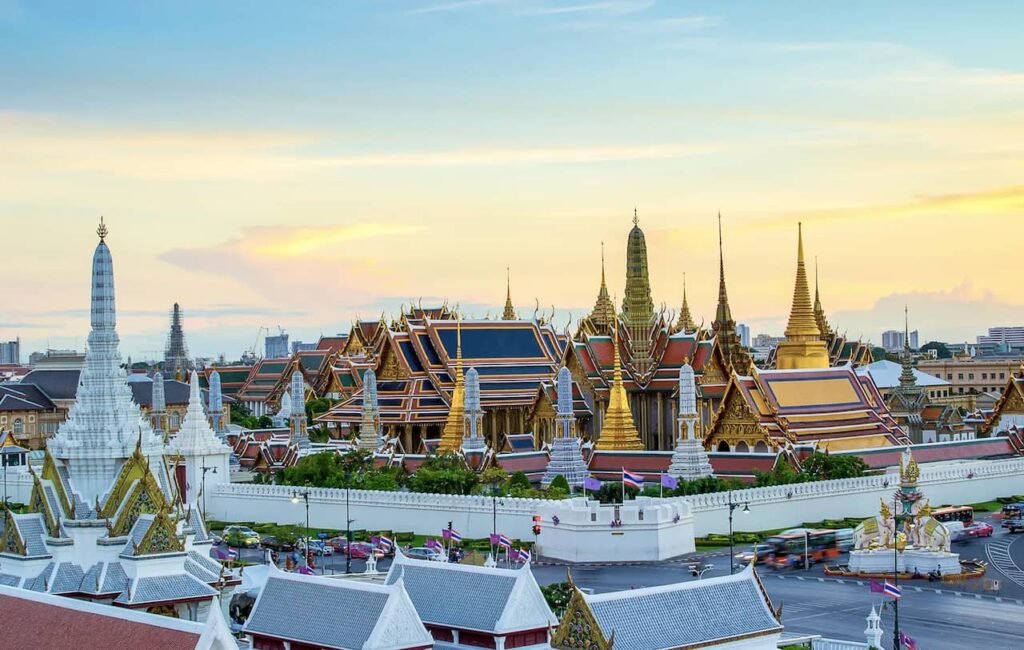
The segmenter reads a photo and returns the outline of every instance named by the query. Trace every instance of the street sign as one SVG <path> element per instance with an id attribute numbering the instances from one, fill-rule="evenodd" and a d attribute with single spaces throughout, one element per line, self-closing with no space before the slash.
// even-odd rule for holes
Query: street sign
<path id="1" fill-rule="evenodd" d="M 331 537 L 329 533 L 325 532 L 318 532 L 316 535 L 317 538 L 321 540 L 325 540 L 330 538 Z"/>

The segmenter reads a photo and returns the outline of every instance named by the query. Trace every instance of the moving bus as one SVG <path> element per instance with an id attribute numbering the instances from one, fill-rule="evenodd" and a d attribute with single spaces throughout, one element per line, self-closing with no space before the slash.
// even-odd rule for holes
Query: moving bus
<path id="1" fill-rule="evenodd" d="M 1007 528 L 1010 533 L 1014 533 L 1020 530 L 1024 530 L 1024 503 L 1011 503 L 1003 506 L 1001 513 L 1002 522 L 1000 527 Z"/>
<path id="2" fill-rule="evenodd" d="M 806 550 L 808 565 L 838 557 L 840 552 L 837 542 L 836 531 L 831 529 L 820 529 L 799 533 L 786 534 L 769 537 L 765 542 L 772 546 L 772 552 L 768 555 L 767 563 L 775 568 L 800 567 L 804 566 Z"/>
<path id="3" fill-rule="evenodd" d="M 931 516 L 935 519 L 943 523 L 958 521 L 962 523 L 964 527 L 970 526 L 974 520 L 974 511 L 972 506 L 953 506 L 933 510 Z"/>

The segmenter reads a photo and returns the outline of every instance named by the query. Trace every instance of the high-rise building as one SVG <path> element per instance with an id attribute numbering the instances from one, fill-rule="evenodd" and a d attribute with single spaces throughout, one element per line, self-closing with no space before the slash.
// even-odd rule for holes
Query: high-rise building
<path id="1" fill-rule="evenodd" d="M 744 324 L 736 324 L 736 332 L 739 338 L 741 346 L 748 348 L 750 347 L 750 327 Z"/>
<path id="2" fill-rule="evenodd" d="M 277 335 L 268 335 L 265 339 L 265 358 L 285 358 L 289 356 L 289 335 L 282 331 Z"/>
<path id="3" fill-rule="evenodd" d="M 14 339 L 16 340 L 5 342 L 0 342 L 0 364 L 20 364 L 20 338 Z"/>
<path id="4" fill-rule="evenodd" d="M 317 343 L 307 343 L 300 341 L 292 341 L 290 347 L 292 354 L 305 351 L 311 351 L 317 348 Z"/>
<path id="5" fill-rule="evenodd" d="M 894 330 L 888 330 L 882 333 L 882 347 L 889 352 L 899 352 L 904 349 L 906 342 L 906 335 L 904 331 Z M 915 350 L 919 348 L 919 332 L 915 330 L 909 333 L 909 345 L 911 349 Z"/>
<path id="6" fill-rule="evenodd" d="M 1019 348 L 1024 347 L 1024 326 L 1000 326 L 998 327 L 989 327 L 987 335 L 978 335 L 976 341 L 978 345 L 1004 346 L 1011 348 Z"/>

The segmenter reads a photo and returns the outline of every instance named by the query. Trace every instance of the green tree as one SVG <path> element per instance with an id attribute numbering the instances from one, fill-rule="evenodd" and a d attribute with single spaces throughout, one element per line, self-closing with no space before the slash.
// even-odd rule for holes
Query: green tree
<path id="1" fill-rule="evenodd" d="M 802 463 L 803 471 L 813 480 L 827 480 L 862 477 L 869 468 L 861 458 L 851 455 L 835 455 L 815 452 Z"/>
<path id="2" fill-rule="evenodd" d="M 572 585 L 567 581 L 556 583 L 540 587 L 542 592 L 548 605 L 557 618 L 561 619 L 570 600 L 574 592 Z"/>
<path id="3" fill-rule="evenodd" d="M 479 483 L 479 478 L 476 473 L 466 468 L 461 458 L 453 454 L 445 454 L 428 457 L 420 466 L 410 480 L 408 485 L 413 492 L 445 494 L 460 494 L 467 495 L 472 493 Z"/>
<path id="4" fill-rule="evenodd" d="M 938 359 L 947 359 L 952 358 L 953 354 L 944 343 L 936 341 L 932 341 L 921 346 L 919 350 L 923 353 L 929 351 L 934 350 Z"/>
<path id="5" fill-rule="evenodd" d="M 527 490 L 533 487 L 524 471 L 518 471 L 510 476 L 508 483 L 509 490 L 510 492 L 517 489 L 522 490 Z"/>
<path id="6" fill-rule="evenodd" d="M 561 490 L 567 494 L 571 492 L 570 486 L 565 476 L 559 474 L 553 479 L 549 486 L 548 490 L 555 489 Z"/>

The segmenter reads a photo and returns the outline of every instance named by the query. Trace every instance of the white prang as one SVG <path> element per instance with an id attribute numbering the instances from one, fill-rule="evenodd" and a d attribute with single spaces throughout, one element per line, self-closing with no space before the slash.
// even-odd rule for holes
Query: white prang
<path id="1" fill-rule="evenodd" d="M 573 409 L 572 380 L 569 369 L 563 366 L 557 374 L 556 381 L 557 406 L 556 427 L 556 434 L 552 441 L 548 465 L 540 483 L 546 487 L 559 475 L 564 476 L 572 489 L 582 488 L 590 473 L 582 455 L 581 442 L 574 432 L 575 417 Z"/>
<path id="2" fill-rule="evenodd" d="M 375 453 L 379 446 L 379 417 L 376 376 L 373 369 L 367 369 L 363 377 L 363 414 L 357 441 L 357 448 Z"/>
<path id="3" fill-rule="evenodd" d="M 67 418 L 47 445 L 54 457 L 66 463 L 75 489 L 86 503 L 91 504 L 109 488 L 111 479 L 141 440 L 142 453 L 153 460 L 163 454 L 163 437 L 155 431 L 134 400 L 121 361 L 116 323 L 112 257 L 106 244 L 101 240 L 95 250 L 92 265 L 91 331 L 89 335 L 85 363 L 80 375 L 75 404 L 71 406 Z"/>
<path id="4" fill-rule="evenodd" d="M 185 504 L 198 504 L 203 484 L 209 485 L 229 482 L 228 462 L 231 450 L 214 432 L 204 413 L 197 372 L 193 370 L 190 381 L 190 398 L 185 417 L 179 430 L 168 446 L 167 451 L 168 455 L 180 458 L 186 469 L 186 485 Z"/>
<path id="5" fill-rule="evenodd" d="M 698 419 L 696 404 L 697 391 L 693 368 L 687 362 L 679 370 L 679 410 L 677 418 L 678 433 L 677 442 L 668 471 L 671 476 L 687 480 L 694 480 L 712 475 L 712 468 L 702 442 L 696 439 L 696 426 Z"/>

